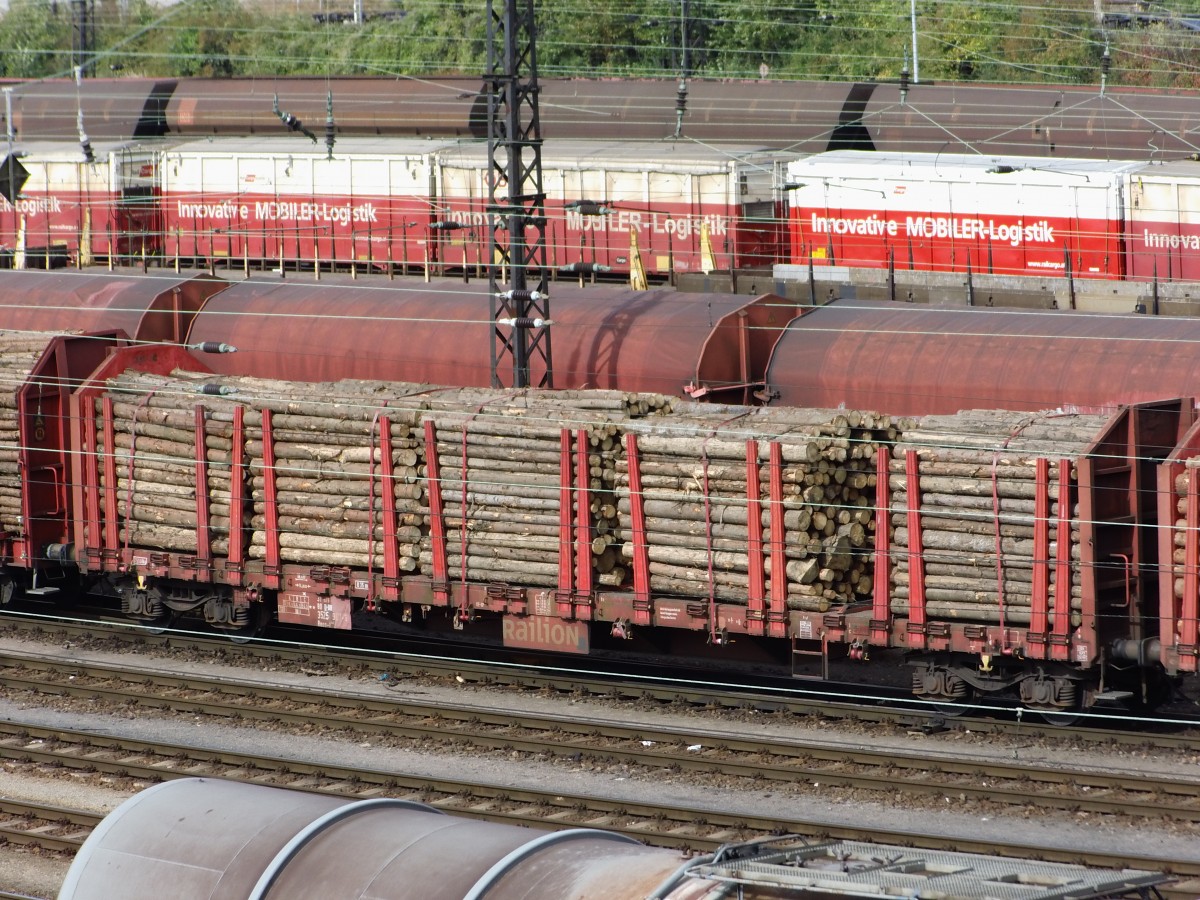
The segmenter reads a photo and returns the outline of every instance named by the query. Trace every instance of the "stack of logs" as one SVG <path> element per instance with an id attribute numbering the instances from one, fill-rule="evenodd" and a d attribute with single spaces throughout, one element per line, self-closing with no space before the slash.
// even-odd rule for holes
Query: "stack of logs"
<path id="1" fill-rule="evenodd" d="M 576 465 L 575 445 L 581 431 L 588 442 L 592 566 L 602 584 L 618 585 L 626 579 L 614 541 L 616 510 L 613 497 L 620 424 L 628 418 L 670 410 L 668 397 L 610 391 L 572 392 L 507 392 L 363 381 L 311 384 L 174 372 L 170 377 L 128 372 L 108 381 L 108 397 L 114 401 L 114 444 L 121 540 L 137 547 L 196 552 L 195 406 L 203 406 L 213 554 L 228 553 L 234 407 L 244 406 L 246 485 L 250 499 L 248 557 L 265 559 L 267 543 L 266 447 L 263 440 L 263 410 L 271 411 L 280 556 L 286 562 L 382 569 L 384 562 L 383 492 L 385 488 L 379 429 L 384 415 L 389 422 L 400 572 L 433 573 L 424 423 L 434 423 L 450 575 L 473 581 L 500 581 L 553 586 L 558 578 L 561 431 L 568 428 L 572 440 L 568 466 Z M 95 403 L 99 451 L 105 454 L 101 399 Z M 227 395 L 203 393 L 216 388 Z"/>
<path id="2" fill-rule="evenodd" d="M 22 514 L 23 481 L 19 461 L 20 436 L 16 393 L 43 354 L 54 334 L 0 331 L 0 529 L 14 535 L 24 534 Z"/>
<path id="3" fill-rule="evenodd" d="M 1200 468 L 1200 457 L 1192 457 L 1184 460 L 1185 471 L 1176 476 L 1174 483 L 1176 498 L 1176 515 L 1173 531 L 1172 555 L 1173 571 L 1177 574 L 1173 581 L 1173 592 L 1176 599 L 1182 601 L 1185 597 L 1185 574 L 1187 570 L 1187 556 L 1186 552 L 1188 527 L 1187 520 L 1189 484 L 1192 478 L 1199 477 L 1197 473 Z"/>
<path id="4" fill-rule="evenodd" d="M 106 446 L 103 420 L 104 398 L 98 396 L 94 402 L 96 438 L 102 492 L 114 491 L 120 523 L 119 540 L 133 546 L 197 552 L 196 449 L 196 404 L 206 407 L 205 442 L 213 553 L 228 553 L 233 425 L 232 403 L 216 397 L 198 396 L 196 392 L 201 382 L 128 372 L 110 381 L 106 397 L 113 403 L 113 447 Z M 109 483 L 105 461 L 110 455 L 114 461 L 115 484 Z"/>
<path id="5" fill-rule="evenodd" d="M 435 424 L 442 501 L 446 519 L 446 544 L 448 569 L 452 578 L 469 581 L 501 581 L 551 587 L 558 585 L 559 574 L 562 431 L 569 431 L 569 465 L 575 470 L 579 440 L 586 440 L 592 541 L 580 551 L 590 555 L 592 569 L 601 585 L 619 586 L 627 576 L 614 542 L 617 515 L 613 499 L 621 424 L 632 418 L 670 411 L 670 399 L 659 395 L 596 391 L 521 392 L 506 396 L 470 389 L 441 391 L 445 397 L 430 397 L 428 418 Z M 426 538 L 420 559 L 423 574 L 434 575 L 432 541 Z M 571 522 L 579 512 L 573 505 Z"/>
<path id="6" fill-rule="evenodd" d="M 765 549 L 769 549 L 773 528 L 784 530 L 784 560 L 766 559 L 766 572 L 781 563 L 786 569 L 787 608 L 818 611 L 871 594 L 869 545 L 875 525 L 873 504 L 877 452 L 881 442 L 895 440 L 897 431 L 889 417 L 856 411 L 719 407 L 693 404 L 664 420 L 628 424 L 627 429 L 636 435 L 645 514 L 651 588 L 654 592 L 745 603 L 749 588 L 749 495 L 762 498 L 761 513 Z M 634 536 L 629 525 L 631 508 L 629 460 L 619 459 L 618 501 L 626 559 L 635 556 Z M 774 522 L 770 507 L 770 442 L 779 442 L 782 461 L 782 521 Z M 759 483 L 748 492 L 747 443 L 758 441 Z"/>
<path id="7" fill-rule="evenodd" d="M 1076 461 L 1100 433 L 1110 417 L 1100 414 L 1022 413 L 971 409 L 954 415 L 925 417 L 895 445 L 890 467 L 892 613 L 907 615 L 910 593 L 908 508 L 911 501 L 919 503 L 928 616 L 989 623 L 1029 624 L 1035 556 L 1036 459 Z M 1081 584 L 1077 561 L 1080 557 L 1077 509 L 1071 505 L 1071 534 L 1058 535 L 1059 491 L 1053 464 L 1049 484 L 1049 560 L 1054 561 L 1060 536 L 1071 541 L 1072 609 L 1080 607 Z M 918 458 L 919 498 L 913 498 L 908 491 L 905 456 L 912 449 Z M 1049 565 L 1051 592 L 1054 596 L 1054 565 Z M 1071 464 L 1071 482 L 1076 482 L 1077 468 Z"/>

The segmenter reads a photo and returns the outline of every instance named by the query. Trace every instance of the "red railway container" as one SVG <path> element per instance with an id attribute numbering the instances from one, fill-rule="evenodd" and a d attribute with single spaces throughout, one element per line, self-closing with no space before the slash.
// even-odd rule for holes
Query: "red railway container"
<path id="1" fill-rule="evenodd" d="M 438 148 L 453 142 L 365 139 L 339 141 L 335 157 L 301 137 L 266 142 L 254 138 L 186 142 L 164 151 L 159 169 L 165 228 L 164 251 L 168 257 L 268 261 L 290 264 L 334 261 L 428 265 L 436 260 L 437 242 L 430 239 L 439 213 L 434 189 L 434 163 Z"/>
<path id="2" fill-rule="evenodd" d="M 780 256 L 782 233 L 778 189 L 787 155 L 752 147 L 725 145 L 718 148 L 687 142 L 550 141 L 544 144 L 542 154 L 548 264 L 553 268 L 574 263 L 597 263 L 617 272 L 628 272 L 637 253 L 647 274 L 655 275 L 771 266 Z M 475 144 L 438 151 L 438 183 L 435 191 L 442 221 L 465 226 L 466 239 L 451 234 L 451 241 L 461 246 L 466 265 L 487 258 L 488 231 L 487 220 L 489 155 L 486 146 Z"/>
<path id="3" fill-rule="evenodd" d="M 792 262 L 828 266 L 914 269 L 1021 275 L 1069 274 L 1094 278 L 1124 278 L 1125 272 L 1123 189 L 1127 175 L 1144 167 L 1141 163 L 1076 160 L 1047 163 L 1044 159 L 943 154 L 904 154 L 843 151 L 799 159 L 788 165 Z"/>
<path id="4" fill-rule="evenodd" d="M 0 197 L 0 252 L 9 257 L 13 268 L 49 268 L 71 262 L 88 264 L 97 257 L 158 255 L 162 230 L 156 184 L 156 148 L 136 143 L 97 143 L 92 147 L 93 159 L 87 159 L 78 143 L 40 143 L 18 145 L 14 150 L 29 175 L 15 205 Z"/>
<path id="5" fill-rule="evenodd" d="M 1126 222 L 1128 255 L 1127 273 L 1129 277 L 1144 280 L 1161 280 L 1200 281 L 1200 164 L 1192 160 L 1143 167 L 1129 175 Z"/>

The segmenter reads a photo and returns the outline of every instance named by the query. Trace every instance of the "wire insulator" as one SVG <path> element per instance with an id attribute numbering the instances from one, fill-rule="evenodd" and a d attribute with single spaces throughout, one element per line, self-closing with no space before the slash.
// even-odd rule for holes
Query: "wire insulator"
<path id="1" fill-rule="evenodd" d="M 543 328 L 552 325 L 552 320 L 548 319 L 525 317 L 510 317 L 495 320 L 497 324 L 517 328 Z"/>
<path id="2" fill-rule="evenodd" d="M 500 292 L 497 296 L 501 299 L 512 301 L 537 302 L 548 299 L 548 295 L 536 290 L 511 290 L 504 292 Z"/>
<path id="3" fill-rule="evenodd" d="M 564 205 L 564 210 L 575 212 L 583 216 L 601 216 L 610 214 L 616 211 L 611 207 L 606 205 L 599 201 L 587 200 L 578 200 Z"/>
<path id="4" fill-rule="evenodd" d="M 327 94 L 327 117 L 325 127 L 325 143 L 327 151 L 327 158 L 332 160 L 333 154 L 333 149 L 336 141 L 335 128 L 335 124 L 333 114 L 333 106 L 332 93 L 330 90 Z"/>
<path id="5" fill-rule="evenodd" d="M 232 386 L 215 384 L 203 384 L 197 388 L 197 393 L 202 395 L 213 396 L 226 396 L 238 393 L 238 389 Z"/>
<path id="6" fill-rule="evenodd" d="M 200 352 L 213 354 L 224 353 L 233 353 L 237 352 L 237 347 L 223 342 L 211 341 L 206 341 L 199 343 L 188 345 L 188 349 Z"/>
<path id="7" fill-rule="evenodd" d="M 558 272 L 566 274 L 594 274 L 607 273 L 612 271 L 612 267 L 607 265 L 593 262 L 575 262 L 558 267 Z"/>

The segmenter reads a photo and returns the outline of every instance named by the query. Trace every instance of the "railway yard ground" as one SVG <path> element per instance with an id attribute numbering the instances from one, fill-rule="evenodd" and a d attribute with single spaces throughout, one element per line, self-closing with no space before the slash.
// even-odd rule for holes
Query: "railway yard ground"
<path id="1" fill-rule="evenodd" d="M 686 807 L 734 817 L 827 822 L 829 827 L 898 829 L 994 844 L 1019 842 L 1037 848 L 1173 859 L 1196 870 L 1200 865 L 1200 815 L 1171 819 L 1107 813 L 1068 803 L 1057 809 L 986 799 L 967 788 L 918 793 L 821 784 L 820 777 L 773 781 L 676 767 L 651 769 L 614 753 L 539 754 L 499 742 L 491 746 L 398 738 L 364 729 L 289 725 L 284 717 L 251 721 L 186 710 L 152 710 L 102 699 L 37 693 L 0 673 L 0 722 L 63 731 L 88 731 L 100 738 L 155 742 L 368 771 L 453 782 L 500 785 L 516 793 L 526 790 L 607 797 L 619 804 Z M 960 726 L 931 731 L 889 724 L 786 717 L 769 713 L 676 708 L 643 701 L 618 701 L 413 676 L 386 680 L 360 671 L 338 670 L 314 660 L 312 666 L 240 662 L 233 652 L 224 661 L 188 650 L 130 652 L 102 642 L 42 641 L 6 634 L 0 637 L 0 656 L 55 656 L 67 665 L 107 665 L 147 672 L 147 696 L 158 691 L 149 684 L 156 675 L 223 679 L 261 688 L 263 709 L 272 707 L 266 694 L 290 688 L 374 701 L 424 703 L 459 710 L 476 706 L 483 717 L 510 711 L 530 721 L 557 715 L 571 720 L 703 733 L 702 743 L 787 739 L 821 744 L 827 754 L 889 749 L 898 757 L 918 751 L 937 769 L 939 761 L 1022 764 L 1071 772 L 1152 775 L 1200 784 L 1200 749 L 1159 749 L 1129 745 L 1100 748 L 1047 738 L 1038 733 L 981 734 Z M 104 814 L 152 781 L 114 775 L 100 767 L 71 769 L 4 754 L 0 796 Z M 54 897 L 69 865 L 69 857 L 0 845 L 0 890 L 37 897 Z M 710 748 L 690 744 L 679 755 L 702 754 Z M 26 739 L 31 748 L 40 742 L 32 732 Z"/>

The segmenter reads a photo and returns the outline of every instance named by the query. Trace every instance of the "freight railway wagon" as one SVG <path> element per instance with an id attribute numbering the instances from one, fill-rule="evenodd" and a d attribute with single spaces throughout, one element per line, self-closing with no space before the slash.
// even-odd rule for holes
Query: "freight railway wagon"
<path id="1" fill-rule="evenodd" d="M 690 141 L 739 143 L 751 136 L 756 143 L 803 154 L 843 149 L 915 152 L 978 152 L 1056 157 L 1180 159 L 1197 150 L 1187 137 L 1197 131 L 1197 91 L 1109 86 L 1105 93 L 1086 85 L 1000 85 L 981 83 L 916 84 L 755 80 L 689 80 L 683 133 Z M 331 95 L 336 138 L 360 137 L 487 138 L 487 99 L 479 77 L 440 76 L 435 78 L 312 77 L 228 78 L 40 80 L 12 85 L 12 123 L 20 140 L 78 140 L 78 112 L 93 140 L 253 136 L 270 138 L 284 133 L 277 107 L 321 133 Z M 657 141 L 676 133 L 678 79 L 559 79 L 539 77 L 540 120 L 545 134 L 554 139 L 608 139 L 616 133 L 629 140 Z"/>
<path id="2" fill-rule="evenodd" d="M 70 261 L 85 265 L 96 259 L 160 253 L 162 224 L 156 181 L 156 150 L 133 142 L 95 144 L 92 160 L 86 159 L 78 144 L 44 142 L 22 146 L 19 165 L 28 176 L 14 205 L 0 196 L 0 252 L 12 268 L 48 268 L 61 266 Z"/>
<path id="3" fill-rule="evenodd" d="M 934 154 L 867 153 L 844 151 L 812 156 L 789 163 L 791 262 L 800 264 L 1039 276 L 1050 274 L 1087 278 L 1200 281 L 1200 164 L 1188 161 L 1169 164 Z"/>
<path id="4" fill-rule="evenodd" d="M 85 163 L 77 144 L 24 148 L 23 164 L 40 174 L 27 186 L 7 231 L 0 231 L 0 246 L 58 248 L 58 263 L 128 255 L 207 263 L 220 259 L 253 268 L 362 264 L 391 272 L 421 269 L 475 271 L 488 261 L 488 153 L 478 142 L 356 138 L 340 140 L 332 154 L 298 137 L 277 136 L 273 139 L 220 139 L 141 149 L 136 160 L 127 145 L 97 152 L 98 163 Z M 664 277 L 676 272 L 769 266 L 779 259 L 783 232 L 778 189 L 787 155 L 741 147 L 714 149 L 690 143 L 570 142 L 548 142 L 543 150 L 547 259 L 550 267 L 628 274 L 637 259 L 648 275 Z M 18 267 L 32 263 L 26 254 L 15 261 Z"/>
<path id="5" fill-rule="evenodd" d="M 19 588 L 45 595 L 81 580 L 114 596 L 134 620 L 157 623 L 189 612 L 228 632 L 252 632 L 268 617 L 320 627 L 350 628 L 356 612 L 415 620 L 445 616 L 467 630 L 495 629 L 509 645 L 585 653 L 597 639 L 698 635 L 721 647 L 733 638 L 790 652 L 798 663 L 859 660 L 869 681 L 873 650 L 909 652 L 917 695 L 946 704 L 1010 690 L 1029 708 L 1054 714 L 1117 698 L 1157 700 L 1160 674 L 1195 670 L 1195 489 L 1185 477 L 1196 443 L 1191 402 L 1166 401 L 1089 414 L 977 411 L 911 422 L 857 410 L 704 406 L 651 394 L 443 389 L 373 380 L 314 384 L 215 375 L 177 344 L 124 345 L 110 336 L 10 336 L 12 401 L 0 404 L 0 424 L 11 443 L 0 470 L 6 597 Z M 1183 552 L 1164 559 L 1160 478 L 1175 485 L 1167 530 Z M 1174 567 L 1170 594 L 1155 577 L 1160 560 Z"/>

